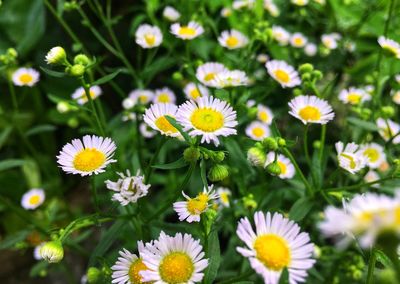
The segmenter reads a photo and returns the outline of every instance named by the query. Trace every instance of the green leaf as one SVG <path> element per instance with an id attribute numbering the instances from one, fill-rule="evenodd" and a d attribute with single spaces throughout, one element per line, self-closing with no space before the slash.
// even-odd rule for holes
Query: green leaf
<path id="1" fill-rule="evenodd" d="M 312 208 L 314 204 L 313 200 L 310 199 L 310 198 L 304 197 L 296 201 L 290 210 L 289 214 L 289 218 L 294 221 L 301 221 L 309 212 Z"/>
<path id="2" fill-rule="evenodd" d="M 39 125 L 32 128 L 28 130 L 25 134 L 26 137 L 31 136 L 39 133 L 46 132 L 55 131 L 56 129 L 57 128 L 53 125 L 45 124 L 41 125 Z"/>
<path id="3" fill-rule="evenodd" d="M 209 264 L 205 272 L 204 283 L 206 284 L 210 284 L 214 283 L 214 281 L 217 275 L 221 260 L 220 249 L 218 234 L 216 230 L 214 230 L 209 234 L 208 239 L 208 253 L 207 253 L 209 260 Z"/>
<path id="4" fill-rule="evenodd" d="M 184 159 L 183 157 L 173 162 L 165 164 L 157 165 L 153 165 L 152 167 L 154 168 L 166 170 L 176 169 L 186 167 L 188 164 Z"/>
<path id="5" fill-rule="evenodd" d="M 2 171 L 10 169 L 15 167 L 19 167 L 23 165 L 25 162 L 24 160 L 18 159 L 10 159 L 6 160 L 0 161 L 0 171 Z"/>
<path id="6" fill-rule="evenodd" d="M 360 128 L 362 128 L 369 131 L 377 131 L 378 129 L 378 128 L 375 123 L 367 121 L 354 117 L 348 117 L 347 120 L 349 123 Z"/>
<path id="7" fill-rule="evenodd" d="M 203 184 L 203 185 L 207 190 L 208 184 L 206 176 L 206 163 L 204 159 L 202 159 L 200 163 L 200 169 L 201 177 Z"/>
<path id="8" fill-rule="evenodd" d="M 29 273 L 29 276 L 32 277 L 36 277 L 40 276 L 40 274 L 44 271 L 46 271 L 48 266 L 49 266 L 49 263 L 45 261 L 40 261 L 33 265 Z"/>
<path id="9" fill-rule="evenodd" d="M 385 268 L 391 268 L 393 264 L 392 265 L 392 261 L 389 258 L 383 251 L 376 249 L 375 250 L 376 260 L 382 264 Z"/>
<path id="10" fill-rule="evenodd" d="M 22 230 L 12 234 L 8 235 L 5 239 L 0 242 L 0 250 L 7 249 L 12 247 L 17 243 L 26 239 L 30 232 L 30 230 Z"/>
<path id="11" fill-rule="evenodd" d="M 179 131 L 187 143 L 191 144 L 192 142 L 191 138 L 189 136 L 183 129 L 181 125 L 177 123 L 176 119 L 168 115 L 165 116 L 165 117 L 168 121 L 170 123 Z"/>
<path id="12" fill-rule="evenodd" d="M 93 82 L 92 85 L 101 85 L 106 83 L 110 81 L 116 77 L 116 76 L 123 70 L 119 69 L 115 71 L 114 72 L 107 75 Z"/>
<path id="13" fill-rule="evenodd" d="M 278 283 L 281 284 L 288 284 L 289 282 L 289 275 L 288 270 L 289 269 L 285 268 L 284 269 L 282 272 Z"/>
<path id="14" fill-rule="evenodd" d="M 1 132 L 0 137 L 0 149 L 1 149 L 3 145 L 7 142 L 7 140 L 10 135 L 12 131 L 12 126 L 9 126 L 7 127 Z"/>
<path id="15" fill-rule="evenodd" d="M 63 72 L 56 71 L 49 69 L 48 69 L 44 67 L 40 66 L 40 69 L 44 72 L 50 76 L 54 77 L 59 78 L 65 77 L 67 75 Z"/>

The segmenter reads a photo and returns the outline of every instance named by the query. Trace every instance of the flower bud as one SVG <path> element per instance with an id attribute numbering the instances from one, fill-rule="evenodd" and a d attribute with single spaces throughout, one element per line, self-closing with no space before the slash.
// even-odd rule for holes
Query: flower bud
<path id="1" fill-rule="evenodd" d="M 309 63 L 307 63 L 300 65 L 299 70 L 299 72 L 302 74 L 308 73 L 313 71 L 314 69 L 313 65 Z"/>
<path id="2" fill-rule="evenodd" d="M 323 74 L 322 72 L 318 70 L 314 70 L 312 73 L 312 76 L 317 80 L 321 80 L 323 78 Z"/>
<path id="3" fill-rule="evenodd" d="M 309 73 L 305 73 L 301 75 L 301 77 L 302 81 L 307 81 L 311 80 L 311 74 Z"/>
<path id="4" fill-rule="evenodd" d="M 99 281 L 101 275 L 101 271 L 98 268 L 94 267 L 90 267 L 87 271 L 86 275 L 87 279 L 87 280 L 89 284 L 96 283 Z"/>
<path id="5" fill-rule="evenodd" d="M 248 117 L 254 119 L 256 118 L 258 111 L 259 110 L 255 107 L 252 107 L 248 109 Z"/>
<path id="6" fill-rule="evenodd" d="M 266 171 L 272 175 L 277 175 L 281 174 L 281 168 L 277 162 L 273 162 L 269 164 L 266 167 Z"/>
<path id="7" fill-rule="evenodd" d="M 214 222 L 217 217 L 218 213 L 215 209 L 211 208 L 210 208 L 204 213 L 205 218 L 203 219 L 206 230 L 206 233 L 209 234 L 211 230 L 211 228 Z"/>
<path id="8" fill-rule="evenodd" d="M 60 103 L 59 101 L 56 107 L 58 112 L 61 113 L 66 113 L 71 110 L 69 103 L 65 101 L 61 101 Z"/>
<path id="9" fill-rule="evenodd" d="M 174 80 L 178 81 L 183 80 L 183 76 L 182 73 L 178 72 L 174 72 L 172 76 L 173 80 Z"/>
<path id="10" fill-rule="evenodd" d="M 122 102 L 122 105 L 124 109 L 128 110 L 134 107 L 135 103 L 135 101 L 131 98 L 127 97 L 129 98 L 125 98 Z"/>
<path id="11" fill-rule="evenodd" d="M 18 55 L 18 51 L 17 53 L 16 49 L 12 48 L 8 48 L 6 52 L 7 56 L 11 57 L 15 59 Z"/>
<path id="12" fill-rule="evenodd" d="M 254 199 L 254 198 L 253 194 L 250 194 L 242 198 L 244 206 L 248 209 L 251 210 L 252 210 L 256 208 L 257 208 L 257 203 Z"/>
<path id="13" fill-rule="evenodd" d="M 58 46 L 51 48 L 51 49 L 47 54 L 45 58 L 45 60 L 47 63 L 48 64 L 56 64 L 65 65 L 66 61 L 66 53 L 63 47 Z"/>
<path id="14" fill-rule="evenodd" d="M 395 112 L 394 108 L 391 106 L 383 106 L 381 109 L 381 111 L 384 117 L 386 118 L 390 118 L 394 116 Z"/>
<path id="15" fill-rule="evenodd" d="M 299 96 L 303 94 L 301 93 L 303 93 L 301 89 L 297 88 L 294 88 L 293 91 L 292 90 L 294 96 Z"/>
<path id="16" fill-rule="evenodd" d="M 208 177 L 211 182 L 215 182 L 220 181 L 228 177 L 229 175 L 229 171 L 227 166 L 226 165 L 218 164 L 214 164 L 216 165 L 212 166 L 210 170 L 209 169 Z"/>
<path id="17" fill-rule="evenodd" d="M 268 137 L 263 140 L 262 139 L 262 144 L 265 148 L 267 152 L 270 151 L 276 151 L 278 148 L 278 144 L 275 138 L 269 137 Z"/>
<path id="18" fill-rule="evenodd" d="M 41 247 L 39 252 L 41 257 L 45 260 L 50 263 L 57 263 L 61 261 L 63 259 L 64 255 L 64 251 L 61 242 L 58 240 L 54 241 L 51 241 L 46 243 Z"/>
<path id="19" fill-rule="evenodd" d="M 69 73 L 70 75 L 75 77 L 79 77 L 83 76 L 85 72 L 85 68 L 84 66 L 79 64 L 77 64 L 73 65 L 69 70 Z"/>
<path id="20" fill-rule="evenodd" d="M 68 126 L 72 128 L 74 128 L 78 127 L 79 123 L 78 119 L 74 117 L 71 117 L 67 122 Z"/>
<path id="21" fill-rule="evenodd" d="M 186 149 L 185 148 L 183 155 L 185 161 L 191 163 L 196 161 L 200 159 L 201 154 L 199 149 L 194 147 L 190 147 Z"/>
<path id="22" fill-rule="evenodd" d="M 395 271 L 391 268 L 384 268 L 386 269 L 379 270 L 379 272 L 377 275 L 376 283 L 387 284 L 393 284 L 397 283 Z"/>
<path id="23" fill-rule="evenodd" d="M 215 153 L 214 157 L 214 161 L 218 163 L 222 162 L 225 158 L 225 153 L 223 151 L 219 151 Z"/>
<path id="24" fill-rule="evenodd" d="M 277 144 L 278 142 L 279 147 L 285 147 L 286 145 L 286 140 L 280 137 L 280 138 L 277 139 Z"/>
<path id="25" fill-rule="evenodd" d="M 266 156 L 265 152 L 262 148 L 258 147 L 252 147 L 248 150 L 247 154 L 247 158 L 250 163 L 255 166 L 259 167 L 263 167 L 266 161 Z"/>
<path id="26" fill-rule="evenodd" d="M 79 54 L 74 57 L 74 63 L 77 64 L 85 66 L 85 67 L 89 65 L 91 61 L 90 60 L 86 55 L 82 54 Z"/>

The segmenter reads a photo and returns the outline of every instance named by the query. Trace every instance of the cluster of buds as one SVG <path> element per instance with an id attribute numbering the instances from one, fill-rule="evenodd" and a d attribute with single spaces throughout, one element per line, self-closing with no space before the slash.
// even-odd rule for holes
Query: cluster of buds
<path id="1" fill-rule="evenodd" d="M 11 66 L 16 65 L 17 61 L 18 54 L 16 50 L 13 48 L 8 48 L 4 54 L 0 54 L 0 64 L 6 66 Z"/>
<path id="2" fill-rule="evenodd" d="M 254 35 L 255 39 L 259 40 L 265 44 L 269 43 L 270 40 L 272 40 L 272 30 L 268 21 L 259 21 L 261 22 L 257 22 L 257 23 L 253 31 L 254 31 Z"/>
<path id="3" fill-rule="evenodd" d="M 260 142 L 255 143 L 255 145 L 249 149 L 247 153 L 247 157 L 251 164 L 257 167 L 264 167 L 266 162 L 266 153 L 270 152 L 274 152 L 278 151 L 281 147 L 286 147 L 286 140 L 280 137 L 268 137 Z M 266 170 L 271 174 L 276 175 L 280 175 L 280 169 L 279 165 L 275 162 L 268 164 Z"/>
<path id="4" fill-rule="evenodd" d="M 47 64 L 56 65 L 60 65 L 66 67 L 65 72 L 69 75 L 75 77 L 81 77 L 85 74 L 86 70 L 90 68 L 92 64 L 92 62 L 87 56 L 83 54 L 79 54 L 75 56 L 73 60 L 73 65 L 68 61 L 66 52 L 63 47 L 58 46 L 53 48 L 46 54 L 46 60 Z"/>
<path id="5" fill-rule="evenodd" d="M 316 91 L 315 83 L 323 78 L 323 73 L 319 70 L 314 69 L 313 65 L 309 63 L 305 63 L 305 64 L 300 65 L 298 70 L 301 76 L 302 83 L 303 89 L 295 88 L 292 93 L 296 96 L 297 96 L 301 95 L 310 90 L 310 91 L 314 92 L 316 96 L 320 95 Z"/>

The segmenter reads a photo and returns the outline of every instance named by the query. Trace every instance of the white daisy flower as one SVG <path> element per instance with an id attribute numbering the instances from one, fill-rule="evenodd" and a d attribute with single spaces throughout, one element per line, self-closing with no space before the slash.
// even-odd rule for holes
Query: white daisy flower
<path id="1" fill-rule="evenodd" d="M 135 106 L 136 102 L 132 98 L 129 97 L 125 98 L 122 102 L 122 106 L 125 110 L 129 110 Z"/>
<path id="2" fill-rule="evenodd" d="M 229 49 L 236 49 L 241 48 L 247 45 L 248 43 L 248 39 L 245 35 L 238 31 L 234 29 L 230 29 L 232 30 L 223 31 L 218 39 L 220 45 Z"/>
<path id="3" fill-rule="evenodd" d="M 121 120 L 125 122 L 128 121 L 135 121 L 136 119 L 136 114 L 135 112 L 131 112 L 127 111 L 129 112 L 124 112 Z"/>
<path id="4" fill-rule="evenodd" d="M 266 124 L 269 125 L 271 124 L 274 117 L 273 113 L 272 113 L 271 109 L 261 104 L 258 104 L 257 107 L 257 119 Z"/>
<path id="5" fill-rule="evenodd" d="M 166 118 L 167 115 L 175 118 L 177 114 L 178 107 L 176 105 L 168 103 L 161 103 L 157 104 L 152 104 L 145 112 L 143 119 L 146 124 L 153 129 L 158 131 L 162 134 L 167 136 L 176 137 L 181 136 L 178 130 L 170 124 L 170 123 Z"/>
<path id="6" fill-rule="evenodd" d="M 134 104 L 139 103 L 145 105 L 153 101 L 154 97 L 154 92 L 150 90 L 142 89 L 136 89 L 132 91 L 131 91 L 128 96 L 130 98 L 136 103 Z"/>
<path id="7" fill-rule="evenodd" d="M 386 162 L 386 155 L 382 146 L 376 143 L 372 142 L 373 143 L 366 144 L 361 146 L 360 152 L 366 157 L 367 157 L 367 163 L 370 168 L 374 169 L 379 168 L 379 167 L 382 163 Z"/>
<path id="8" fill-rule="evenodd" d="M 83 87 L 80 87 L 76 89 L 71 96 L 71 98 L 75 100 L 79 105 L 83 105 L 87 103 L 88 101 L 85 91 Z M 89 90 L 90 97 L 94 100 L 95 99 L 101 95 L 102 95 L 102 89 L 98 86 L 91 86 Z"/>
<path id="9" fill-rule="evenodd" d="M 174 22 L 178 20 L 181 16 L 181 15 L 175 8 L 170 6 L 166 6 L 163 11 L 163 17 L 167 19 L 172 22 Z"/>
<path id="10" fill-rule="evenodd" d="M 142 281 L 162 284 L 163 283 L 185 283 L 192 284 L 201 282 L 204 276 L 203 270 L 208 266 L 208 259 L 204 259 L 204 252 L 199 240 L 194 240 L 190 234 L 185 234 L 177 233 L 174 237 L 166 235 L 163 231 L 160 234 L 159 239 L 154 241 L 154 245 L 149 245 L 147 244 L 141 255 L 142 255 L 144 264 L 148 267 L 149 270 L 141 271 Z"/>
<path id="11" fill-rule="evenodd" d="M 272 0 L 264 0 L 264 9 L 268 11 L 270 15 L 274 17 L 278 17 L 280 15 L 280 11 L 278 7 L 276 5 Z"/>
<path id="12" fill-rule="evenodd" d="M 375 86 L 371 85 L 366 85 L 365 87 L 364 85 L 364 90 L 368 93 L 372 95 L 373 94 L 375 90 Z"/>
<path id="13" fill-rule="evenodd" d="M 394 76 L 395 80 L 399 85 L 400 83 L 400 74 L 398 74 Z"/>
<path id="14" fill-rule="evenodd" d="M 33 256 L 35 260 L 41 260 L 43 259 L 40 253 L 40 249 L 42 248 L 45 243 L 46 242 L 43 242 L 39 244 L 40 245 L 35 246 L 33 252 Z"/>
<path id="15" fill-rule="evenodd" d="M 400 125 L 393 121 L 389 119 L 378 118 L 376 122 L 377 126 L 379 130 L 378 131 L 382 138 L 386 141 L 393 139 L 392 142 L 394 144 L 400 144 L 400 135 L 396 135 L 400 132 Z"/>
<path id="16" fill-rule="evenodd" d="M 383 36 L 381 36 L 378 38 L 378 42 L 381 47 L 385 50 L 392 54 L 398 59 L 400 59 L 400 44 L 397 42 L 391 39 L 387 38 Z"/>
<path id="17" fill-rule="evenodd" d="M 200 84 L 196 84 L 192 82 L 186 85 L 184 89 L 184 92 L 188 100 L 196 100 L 200 97 L 204 97 L 209 96 L 209 91 L 207 88 Z"/>
<path id="18" fill-rule="evenodd" d="M 291 0 L 291 4 L 292 3 L 298 6 L 306 6 L 309 2 L 309 0 Z"/>
<path id="19" fill-rule="evenodd" d="M 218 188 L 217 189 L 217 193 L 219 198 L 218 199 L 218 203 L 222 205 L 224 207 L 230 207 L 230 196 L 232 195 L 231 191 L 228 188 L 220 187 Z"/>
<path id="20" fill-rule="evenodd" d="M 311 258 L 314 250 L 314 246 L 310 241 L 309 234 L 304 232 L 300 233 L 300 228 L 297 224 L 278 213 L 271 214 L 270 212 L 264 213 L 257 211 L 254 216 L 256 231 L 254 231 L 247 217 L 241 219 L 238 224 L 237 233 L 238 237 L 246 244 L 246 247 L 237 247 L 238 252 L 249 259 L 251 267 L 259 274 L 263 277 L 265 283 L 270 284 L 278 284 L 283 269 L 287 267 L 289 274 L 289 283 L 294 284 L 305 282 L 307 275 L 307 270 L 314 266 L 315 260 Z"/>
<path id="21" fill-rule="evenodd" d="M 268 55 L 266 54 L 258 54 L 256 58 L 257 61 L 261 63 L 265 63 L 270 59 Z"/>
<path id="22" fill-rule="evenodd" d="M 40 75 L 38 71 L 32 68 L 26 68 L 22 67 L 24 68 L 18 68 L 12 75 L 12 80 L 15 86 L 26 86 L 31 87 L 33 86 L 39 81 Z"/>
<path id="23" fill-rule="evenodd" d="M 112 273 L 112 279 L 111 283 L 122 284 L 133 284 L 146 283 L 142 279 L 140 273 L 148 269 L 144 263 L 141 257 L 139 257 L 135 254 L 133 254 L 124 248 L 119 252 L 119 256 L 115 264 L 111 267 Z M 139 256 L 141 256 L 144 250 L 144 244 L 139 240 L 138 245 Z"/>
<path id="24" fill-rule="evenodd" d="M 290 109 L 289 114 L 299 119 L 305 124 L 312 123 L 325 124 L 332 120 L 335 115 L 331 107 L 328 102 L 315 96 L 306 96 L 302 95 L 296 97 L 289 102 Z"/>
<path id="25" fill-rule="evenodd" d="M 238 123 L 236 119 L 236 111 L 226 102 L 210 96 L 211 97 L 202 97 L 196 101 L 188 101 L 178 107 L 177 121 L 183 126 L 184 131 L 188 131 L 189 135 L 193 137 L 197 136 L 201 136 L 201 143 L 210 143 L 212 140 L 217 147 L 220 143 L 218 137 L 221 136 L 225 136 L 236 135 L 237 132 L 235 128 Z"/>
<path id="26" fill-rule="evenodd" d="M 214 87 L 215 86 L 215 82 L 214 80 L 217 74 L 224 72 L 229 70 L 223 65 L 223 64 L 215 62 L 208 62 L 206 63 L 201 65 L 197 68 L 196 73 L 196 77 L 199 81 L 205 85 L 210 87 Z"/>
<path id="27" fill-rule="evenodd" d="M 367 165 L 368 159 L 360 150 L 359 145 L 353 142 L 349 143 L 345 146 L 344 143 L 339 141 L 335 145 L 339 166 L 352 174 L 354 174 L 359 171 Z"/>
<path id="28" fill-rule="evenodd" d="M 338 40 L 342 39 L 341 38 L 341 35 L 337 33 L 333 33 L 329 34 L 323 34 L 321 37 L 321 41 L 324 46 L 329 49 L 332 50 L 336 49 L 338 46 Z"/>
<path id="29" fill-rule="evenodd" d="M 141 123 L 139 126 L 139 130 L 143 137 L 148 138 L 152 138 L 156 135 L 156 131 L 152 130 L 146 123 Z"/>
<path id="30" fill-rule="evenodd" d="M 201 35 L 204 31 L 203 27 L 198 23 L 193 21 L 190 21 L 187 26 L 182 26 L 178 23 L 172 24 L 170 29 L 171 33 L 175 35 L 175 36 L 184 40 L 191 40 Z"/>
<path id="31" fill-rule="evenodd" d="M 38 208 L 44 202 L 45 198 L 45 193 L 43 189 L 39 188 L 33 188 L 26 192 L 22 197 L 21 201 L 21 205 L 24 209 L 28 210 L 32 210 Z"/>
<path id="32" fill-rule="evenodd" d="M 153 99 L 153 103 L 170 103 L 174 104 L 176 100 L 176 97 L 173 91 L 167 87 L 163 87 L 165 88 L 155 90 L 155 94 Z"/>
<path id="33" fill-rule="evenodd" d="M 290 38 L 290 34 L 287 30 L 280 26 L 273 25 L 272 28 L 272 37 L 281 45 L 287 45 L 289 42 Z"/>
<path id="34" fill-rule="evenodd" d="M 357 105 L 366 101 L 372 100 L 371 99 L 371 95 L 366 92 L 365 90 L 353 87 L 348 88 L 350 89 L 343 89 L 339 94 L 339 100 L 346 104 Z"/>
<path id="35" fill-rule="evenodd" d="M 259 121 L 253 121 L 246 127 L 245 132 L 247 136 L 254 140 L 259 141 L 263 140 L 265 138 L 270 136 L 271 134 L 269 127 L 266 124 Z"/>
<path id="36" fill-rule="evenodd" d="M 230 8 L 225 7 L 221 9 L 220 15 L 225 18 L 226 18 L 232 15 L 232 9 Z"/>
<path id="37" fill-rule="evenodd" d="M 255 1 L 256 0 L 235 0 L 232 5 L 233 9 L 237 10 L 241 9 L 246 8 L 250 9 L 253 8 Z"/>
<path id="38" fill-rule="evenodd" d="M 158 46 L 162 43 L 163 37 L 160 28 L 156 26 L 152 26 L 148 24 L 141 24 L 136 31 L 135 35 L 137 44 L 146 49 L 153 48 Z"/>
<path id="39" fill-rule="evenodd" d="M 297 32 L 297 33 L 292 34 L 290 38 L 290 43 L 293 47 L 298 48 L 302 48 L 306 45 L 308 41 L 306 37 L 301 33 Z"/>
<path id="40" fill-rule="evenodd" d="M 289 159 L 285 156 L 281 154 L 277 154 L 274 152 L 269 152 L 266 157 L 265 167 L 274 162 L 275 162 L 275 158 L 276 156 L 276 161 L 280 168 L 281 172 L 278 176 L 279 178 L 284 179 L 289 179 L 293 178 L 295 174 L 295 170 L 294 166 Z"/>
<path id="41" fill-rule="evenodd" d="M 188 200 L 186 201 L 179 201 L 174 203 L 173 206 L 174 209 L 177 213 L 181 222 L 185 220 L 190 223 L 193 222 L 199 222 L 201 214 L 205 212 L 210 206 L 210 201 L 218 198 L 218 194 L 213 190 L 213 184 L 206 189 L 204 188 L 202 192 L 199 193 L 196 197 L 192 198 L 188 196 L 182 191 L 183 196 Z"/>
<path id="42" fill-rule="evenodd" d="M 306 55 L 312 57 L 316 55 L 317 53 L 317 45 L 313 43 L 307 43 L 305 47 L 304 46 L 304 51 Z"/>
<path id="43" fill-rule="evenodd" d="M 400 105 L 400 90 L 392 90 L 391 93 L 392 98 L 393 102 L 399 105 Z"/>
<path id="44" fill-rule="evenodd" d="M 301 80 L 300 80 L 298 72 L 290 65 L 285 62 L 286 61 L 276 60 L 271 60 L 266 63 L 266 67 L 268 72 L 270 76 L 274 79 L 284 88 L 289 87 L 289 88 L 297 86 L 301 84 Z"/>
<path id="45" fill-rule="evenodd" d="M 82 176 L 97 174 L 104 172 L 107 165 L 116 161 L 117 160 L 111 159 L 114 154 L 116 147 L 115 143 L 109 138 L 100 137 L 93 135 L 86 135 L 81 139 L 74 139 L 69 143 L 64 146 L 57 157 L 57 162 L 62 169 L 67 173 L 75 174 L 79 174 Z"/>
<path id="46" fill-rule="evenodd" d="M 373 170 L 369 170 L 367 174 L 364 177 L 364 181 L 368 183 L 376 181 L 380 179 L 380 177 L 377 172 Z M 377 188 L 379 187 L 379 183 L 375 183 L 375 184 L 369 186 Z"/>
<path id="47" fill-rule="evenodd" d="M 212 84 L 213 86 L 219 89 L 224 88 L 241 86 L 249 84 L 249 80 L 245 72 L 244 72 L 240 70 L 226 70 L 226 71 L 216 74 L 216 75 Z"/>
<path id="48" fill-rule="evenodd" d="M 107 179 L 105 182 L 107 188 L 115 192 L 112 197 L 112 201 L 118 201 L 122 206 L 126 206 L 130 203 L 136 203 L 139 198 L 146 196 L 151 185 L 144 184 L 144 176 L 140 175 L 140 171 L 137 172 L 136 176 L 131 176 L 130 170 L 126 170 L 126 174 L 118 172 L 117 173 L 120 177 L 115 183 Z"/>
<path id="49" fill-rule="evenodd" d="M 325 5 L 326 4 L 326 0 L 315 0 L 313 1 L 321 5 Z"/>

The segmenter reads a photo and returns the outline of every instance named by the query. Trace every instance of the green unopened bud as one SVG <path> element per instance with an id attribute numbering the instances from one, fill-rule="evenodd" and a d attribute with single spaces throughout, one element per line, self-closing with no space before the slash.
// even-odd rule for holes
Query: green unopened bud
<path id="1" fill-rule="evenodd" d="M 386 269 L 379 270 L 379 272 L 377 275 L 377 279 L 376 283 L 385 284 L 397 284 L 396 275 L 395 271 L 391 268 L 384 268 Z"/>
<path id="2" fill-rule="evenodd" d="M 315 258 L 317 258 L 317 259 L 321 257 L 322 253 L 322 251 L 320 247 L 316 245 L 314 245 L 314 253 L 313 253 Z"/>
<path id="3" fill-rule="evenodd" d="M 91 61 L 86 55 L 82 54 L 79 54 L 74 57 L 74 62 L 75 64 L 79 64 L 85 66 L 85 67 L 89 65 L 91 62 Z"/>
<path id="4" fill-rule="evenodd" d="M 309 63 L 307 63 L 300 65 L 299 70 L 299 72 L 302 74 L 308 73 L 313 71 L 314 69 L 313 65 Z"/>
<path id="5" fill-rule="evenodd" d="M 86 276 L 87 276 L 87 280 L 89 284 L 93 284 L 98 282 L 100 280 L 101 272 L 98 268 L 94 267 L 90 267 L 87 271 Z"/>
<path id="6" fill-rule="evenodd" d="M 322 72 L 318 70 L 314 70 L 312 73 L 312 76 L 317 80 L 321 80 L 323 78 L 323 74 Z"/>
<path id="7" fill-rule="evenodd" d="M 266 156 L 265 152 L 262 148 L 258 147 L 252 147 L 248 150 L 247 154 L 247 158 L 250 163 L 255 166 L 259 167 L 263 167 L 266 161 Z"/>
<path id="8" fill-rule="evenodd" d="M 360 116 L 361 114 L 362 119 L 367 120 L 369 120 L 370 116 L 371 118 L 372 111 L 370 109 L 364 108 L 361 111 Z"/>
<path id="9" fill-rule="evenodd" d="M 183 76 L 182 73 L 178 72 L 174 72 L 172 76 L 173 80 L 174 80 L 178 81 L 183 80 Z"/>
<path id="10" fill-rule="evenodd" d="M 185 149 L 183 154 L 185 161 L 189 162 L 190 163 L 194 162 L 200 159 L 201 154 L 199 149 L 194 147 L 190 147 L 186 149 Z"/>
<path id="11" fill-rule="evenodd" d="M 71 67 L 70 66 L 69 73 L 70 75 L 75 77 L 79 77 L 83 76 L 85 72 L 85 68 L 84 66 L 79 64 L 76 64 Z"/>
<path id="12" fill-rule="evenodd" d="M 16 49 L 12 48 L 8 48 L 6 52 L 7 56 L 8 56 L 15 59 L 18 55 L 18 51 L 17 53 Z"/>
<path id="13" fill-rule="evenodd" d="M 389 118 L 393 117 L 395 113 L 395 109 L 391 106 L 383 106 L 381 109 L 382 114 L 385 118 Z"/>
<path id="14" fill-rule="evenodd" d="M 278 148 L 278 144 L 275 138 L 269 137 L 266 138 L 262 140 L 262 144 L 265 148 L 267 152 L 270 151 L 276 151 Z"/>
<path id="15" fill-rule="evenodd" d="M 204 216 L 206 217 L 203 220 L 205 227 L 207 235 L 210 233 L 212 225 L 213 225 L 217 217 L 218 213 L 215 209 L 211 208 L 210 208 L 205 212 Z"/>
<path id="16" fill-rule="evenodd" d="M 266 171 L 272 175 L 277 175 L 281 174 L 282 171 L 281 168 L 277 162 L 273 162 L 269 164 L 266 167 Z"/>
<path id="17" fill-rule="evenodd" d="M 309 73 L 304 73 L 306 74 L 302 74 L 301 77 L 302 81 L 307 81 L 311 80 L 311 74 Z"/>
<path id="18" fill-rule="evenodd" d="M 280 137 L 280 138 L 277 139 L 277 144 L 278 142 L 279 147 L 285 147 L 286 145 L 286 140 Z"/>
<path id="19" fill-rule="evenodd" d="M 210 170 L 209 169 L 208 177 L 210 181 L 215 182 L 220 181 L 228 177 L 229 175 L 229 171 L 227 166 L 226 165 L 218 164 L 214 164 L 216 165 L 212 166 Z"/>
<path id="20" fill-rule="evenodd" d="M 242 198 L 244 206 L 248 209 L 251 210 L 252 210 L 256 208 L 257 208 L 257 203 L 254 199 L 254 198 L 253 194 L 250 194 Z"/>
<path id="21" fill-rule="evenodd" d="M 73 117 L 71 117 L 67 122 L 68 126 L 72 128 L 75 128 L 79 126 L 79 120 L 77 118 Z"/>
<path id="22" fill-rule="evenodd" d="M 66 113 L 71 110 L 69 103 L 65 101 L 62 101 L 57 104 L 57 111 L 60 113 Z"/>
<path id="23" fill-rule="evenodd" d="M 64 251 L 61 242 L 58 240 L 54 241 L 51 241 L 46 243 L 41 247 L 39 252 L 41 257 L 45 260 L 50 263 L 57 263 L 61 261 L 63 259 L 64 255 Z"/>
<path id="24" fill-rule="evenodd" d="M 252 107 L 248 109 L 248 117 L 252 119 L 255 119 L 257 115 L 258 111 L 259 110 L 255 107 Z"/>
<path id="25" fill-rule="evenodd" d="M 298 88 L 294 88 L 292 92 L 294 96 L 299 96 L 303 94 L 302 90 Z"/>
<path id="26" fill-rule="evenodd" d="M 313 147 L 316 149 L 320 149 L 321 145 L 321 141 L 319 140 L 315 140 L 313 143 Z"/>
<path id="27" fill-rule="evenodd" d="M 45 60 L 47 63 L 48 64 L 53 64 L 66 65 L 66 53 L 63 47 L 57 46 L 58 47 L 53 47 L 47 54 L 45 58 Z"/>
<path id="28" fill-rule="evenodd" d="M 225 158 L 225 153 L 223 151 L 219 151 L 215 153 L 214 157 L 214 161 L 218 163 L 222 162 Z"/>

